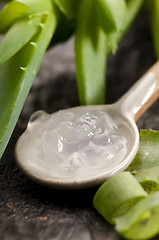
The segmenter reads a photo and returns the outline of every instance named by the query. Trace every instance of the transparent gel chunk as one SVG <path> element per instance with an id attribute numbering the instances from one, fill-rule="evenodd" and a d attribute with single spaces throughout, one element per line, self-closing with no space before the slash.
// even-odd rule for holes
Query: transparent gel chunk
<path id="1" fill-rule="evenodd" d="M 127 153 L 127 142 L 123 132 L 124 127 L 120 123 L 116 123 L 114 119 L 107 113 L 103 111 L 81 110 L 63 110 L 51 115 L 39 112 L 32 117 L 31 124 L 33 124 L 29 133 L 35 140 L 36 134 L 38 137 L 37 143 L 34 142 L 37 154 L 37 161 L 43 166 L 47 166 L 54 176 L 61 175 L 62 178 L 66 178 L 72 176 L 76 177 L 83 175 L 91 176 L 96 171 L 108 168 L 113 166 L 113 161 L 122 161 Z"/>

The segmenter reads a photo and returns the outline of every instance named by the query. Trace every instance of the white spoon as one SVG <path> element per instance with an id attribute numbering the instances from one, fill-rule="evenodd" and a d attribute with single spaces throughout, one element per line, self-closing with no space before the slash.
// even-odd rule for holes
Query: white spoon
<path id="1" fill-rule="evenodd" d="M 32 179 L 40 184 L 50 187 L 62 189 L 77 189 L 89 187 L 100 184 L 112 176 L 126 169 L 129 164 L 131 163 L 137 152 L 139 143 L 139 136 L 138 129 L 135 122 L 143 113 L 159 96 L 159 60 L 121 99 L 114 104 L 110 105 L 84 106 L 67 109 L 52 114 L 48 114 L 42 111 L 35 112 L 32 116 L 24 133 L 19 139 L 16 146 L 16 155 L 17 163 L 23 172 Z"/>

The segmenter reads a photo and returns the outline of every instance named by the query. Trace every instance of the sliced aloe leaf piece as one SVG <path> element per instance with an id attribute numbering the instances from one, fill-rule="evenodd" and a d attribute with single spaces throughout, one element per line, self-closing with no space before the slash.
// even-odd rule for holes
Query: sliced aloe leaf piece
<path id="1" fill-rule="evenodd" d="M 0 65 L 2 64 L 10 58 L 24 46 L 33 36 L 37 32 L 40 21 L 41 16 L 32 16 L 32 18 L 28 18 L 22 19 L 18 21 L 14 24 L 12 26 L 8 31 L 2 40 L 2 41 L 0 44 Z"/>
<path id="2" fill-rule="evenodd" d="M 131 171 L 129 172 L 136 173 L 142 171 L 149 168 L 155 167 L 159 167 L 159 131 L 149 130 L 141 130 L 140 133 L 140 143 L 138 152 L 132 163 L 130 165 L 126 170 L 127 171 Z"/>
<path id="3" fill-rule="evenodd" d="M 125 214 L 119 217 L 115 218 L 116 228 L 117 231 L 124 237 L 131 240 L 136 239 L 140 240 L 141 239 L 149 239 L 153 237 L 157 234 L 159 233 L 159 192 L 156 192 L 143 199 L 137 203 Z"/>
<path id="4" fill-rule="evenodd" d="M 120 31 L 123 29 L 125 22 L 126 20 L 127 22 L 127 11 L 126 4 L 125 0 L 118 0 L 114 1 L 110 0 L 99 0 L 97 1 L 96 2 L 95 0 L 98 19 L 102 27 L 106 34 L 107 34 L 116 30 L 116 31 Z"/>
<path id="5" fill-rule="evenodd" d="M 75 36 L 75 52 L 76 72 L 78 89 L 79 93 L 79 97 L 81 104 L 100 104 L 104 103 L 105 97 L 105 79 L 106 57 L 106 39 L 105 35 L 97 23 L 95 18 L 94 7 L 93 1 L 84 0 L 81 4 L 79 11 L 79 14 L 77 20 L 77 24 Z"/>
<path id="6" fill-rule="evenodd" d="M 28 7 L 24 4 L 20 2 L 14 1 L 13 1 L 4 6 L 4 7 L 0 12 L 0 33 L 4 32 L 18 19 L 22 17 L 24 17 L 28 15 Z"/>
<path id="7" fill-rule="evenodd" d="M 152 167 L 154 168 L 149 168 L 142 171 L 134 175 L 134 176 L 144 189 L 148 194 L 153 193 L 151 192 L 155 192 L 159 190 L 159 167 Z"/>
<path id="8" fill-rule="evenodd" d="M 0 95 L 0 102 L 4 104 L 0 105 L 0 140 L 0 157 L 1 157 L 16 123 L 21 110 L 27 95 L 29 91 L 35 76 L 38 70 L 44 54 L 47 47 L 55 30 L 56 24 L 56 19 L 50 9 L 50 14 L 45 14 L 45 17 L 43 17 L 43 22 L 41 22 L 39 31 L 19 52 L 6 62 L 0 66 L 0 84 L 1 88 Z"/>
<path id="9" fill-rule="evenodd" d="M 114 223 L 114 217 L 121 215 L 128 211 L 136 202 L 147 196 L 147 194 L 131 173 L 127 172 L 124 172 L 114 176 L 106 181 L 98 190 L 94 197 L 93 202 L 93 204 L 96 209 L 108 222 L 113 223 Z"/>

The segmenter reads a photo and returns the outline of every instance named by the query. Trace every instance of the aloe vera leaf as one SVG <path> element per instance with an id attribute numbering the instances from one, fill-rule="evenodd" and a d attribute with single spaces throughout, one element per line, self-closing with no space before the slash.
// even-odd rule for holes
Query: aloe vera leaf
<path id="1" fill-rule="evenodd" d="M 139 148 L 138 152 L 133 161 L 126 170 L 127 171 L 131 171 L 129 172 L 136 173 L 142 171 L 149 168 L 155 167 L 159 167 L 159 131 L 149 130 L 141 130 L 140 133 L 140 141 Z"/>
<path id="2" fill-rule="evenodd" d="M 77 83 L 78 87 L 79 97 L 81 104 L 100 104 L 104 103 L 105 97 L 105 78 L 106 56 L 106 38 L 103 32 L 97 23 L 95 17 L 94 13 L 93 2 L 89 0 L 84 0 L 81 4 L 79 11 L 79 14 L 77 20 L 77 24 L 75 36 L 75 53 L 76 71 Z"/>
<path id="3" fill-rule="evenodd" d="M 158 33 L 159 25 L 159 1 L 157 0 L 152 0 L 150 5 L 152 6 L 150 6 L 151 10 L 150 8 L 151 18 L 151 25 L 153 40 L 155 51 L 155 53 L 158 60 L 159 58 L 159 31 Z"/>
<path id="4" fill-rule="evenodd" d="M 53 4 L 51 0 L 16 0 L 16 1 L 26 5 L 28 8 L 29 15 L 32 14 L 40 14 L 46 12 L 51 12 L 49 11 L 53 8 L 52 7 Z"/>
<path id="5" fill-rule="evenodd" d="M 56 19 L 52 12 L 51 14 L 45 15 L 45 18 L 40 27 L 39 33 L 36 34 L 31 41 L 24 46 L 19 52 L 6 62 L 0 66 L 0 84 L 1 88 L 0 95 L 0 102 L 4 104 L 0 105 L 0 140 L 0 157 L 1 157 L 9 139 L 13 130 L 21 110 L 34 78 L 38 70 L 44 54 L 47 47 L 55 30 L 56 24 Z"/>
<path id="6" fill-rule="evenodd" d="M 77 9 L 78 1 L 80 0 L 53 0 L 59 8 L 62 13 L 69 19 L 75 18 Z"/>
<path id="7" fill-rule="evenodd" d="M 132 22 L 135 18 L 140 10 L 144 2 L 144 0 L 128 0 L 127 3 L 127 8 L 128 12 L 127 17 L 127 22 L 124 24 L 129 27 Z"/>
<path id="8" fill-rule="evenodd" d="M 110 32 L 117 31 L 117 32 L 122 30 L 125 23 L 127 17 L 127 13 L 126 4 L 125 0 L 118 0 L 114 1 L 110 0 L 97 0 L 99 1 L 95 1 L 96 5 L 97 15 L 99 21 L 102 27 L 106 34 L 109 34 Z"/>
<path id="9" fill-rule="evenodd" d="M 4 7 L 0 12 L 0 33 L 4 32 L 18 19 L 22 17 L 24 17 L 28 15 L 28 7 L 24 4 L 19 2 L 13 1 L 4 6 Z"/>
<path id="10" fill-rule="evenodd" d="M 153 237 L 157 234 L 159 233 L 159 192 L 156 192 L 141 200 L 137 203 L 125 214 L 119 217 L 115 218 L 116 228 L 116 229 L 120 234 L 126 238 L 131 240 L 136 239 L 140 240 L 141 239 L 149 239 Z"/>
<path id="11" fill-rule="evenodd" d="M 118 45 L 124 36 L 127 32 L 131 25 L 134 20 L 139 12 L 144 2 L 144 0 L 130 0 L 128 1 L 127 2 L 127 11 L 126 18 L 124 22 L 124 25 L 122 31 L 118 32 L 112 32 L 111 34 L 107 35 L 107 39 L 108 45 L 109 46 L 107 50 L 107 52 L 108 56 L 113 50 L 114 53 Z"/>
<path id="12" fill-rule="evenodd" d="M 98 190 L 95 195 L 93 200 L 93 204 L 96 209 L 108 222 L 113 223 L 114 223 L 114 217 L 120 215 L 124 214 L 130 208 L 138 201 L 142 198 L 146 196 L 147 196 L 147 194 L 131 173 L 127 172 L 123 172 L 112 177 L 105 182 Z"/>
<path id="13" fill-rule="evenodd" d="M 155 192 L 159 190 L 159 167 L 152 167 L 154 168 L 149 168 L 142 171 L 134 175 L 134 176 L 144 189 L 148 194 L 153 193 L 151 192 Z"/>
<path id="14" fill-rule="evenodd" d="M 75 25 L 73 20 L 70 21 L 59 9 L 56 5 L 54 7 L 57 19 L 57 25 L 56 30 L 49 46 L 50 47 L 51 47 L 58 43 L 66 41 L 73 33 L 74 31 L 74 25 Z"/>
<path id="15" fill-rule="evenodd" d="M 32 16 L 32 18 L 28 18 L 22 19 L 18 21 L 14 24 L 12 26 L 8 31 L 2 40 L 2 41 L 0 44 L 0 65 L 2 64 L 10 58 L 24 46 L 33 36 L 37 31 L 38 30 L 38 26 L 40 22 L 40 16 Z"/>

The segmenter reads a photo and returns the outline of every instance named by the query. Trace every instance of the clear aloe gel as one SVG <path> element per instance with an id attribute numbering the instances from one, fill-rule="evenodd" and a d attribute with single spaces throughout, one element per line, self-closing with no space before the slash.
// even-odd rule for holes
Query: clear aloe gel
<path id="1" fill-rule="evenodd" d="M 71 179 L 71 180 L 78 181 L 81 179 L 94 177 L 94 175 L 104 173 L 106 169 L 108 170 L 113 168 L 114 164 L 117 165 L 121 163 L 126 157 L 130 142 L 129 141 L 129 131 L 131 131 L 128 127 L 127 122 L 120 118 L 113 118 L 108 112 L 92 110 L 82 110 L 80 109 L 74 110 L 68 109 L 70 110 L 62 110 L 53 114 L 47 114 L 41 111 L 36 112 L 31 118 L 26 131 L 22 136 L 16 148 L 20 155 L 18 158 L 22 158 L 28 171 L 33 170 L 38 176 L 39 172 L 49 178 L 62 180 L 63 181 Z"/>

